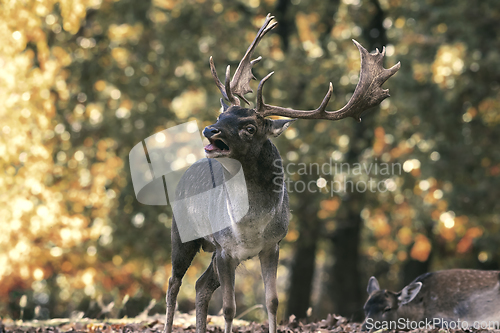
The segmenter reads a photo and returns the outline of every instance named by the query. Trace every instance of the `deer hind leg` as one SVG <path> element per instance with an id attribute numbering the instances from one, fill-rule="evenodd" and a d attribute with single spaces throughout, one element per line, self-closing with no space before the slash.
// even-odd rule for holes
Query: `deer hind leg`
<path id="1" fill-rule="evenodd" d="M 232 333 L 232 324 L 236 310 L 235 293 L 234 289 L 235 283 L 235 270 L 238 264 L 238 262 L 223 252 L 219 253 L 217 250 L 215 257 L 215 264 L 216 264 L 219 281 L 222 288 L 223 306 L 223 310 L 225 321 L 225 333 Z"/>
<path id="2" fill-rule="evenodd" d="M 206 331 L 208 308 L 209 302 L 211 298 L 213 293 L 220 285 L 215 269 L 214 260 L 215 262 L 215 252 L 209 266 L 200 278 L 196 281 L 196 333 L 205 333 Z"/>
<path id="3" fill-rule="evenodd" d="M 177 297 L 183 278 L 193 259 L 199 250 L 201 245 L 200 241 L 198 240 L 182 243 L 174 218 L 172 224 L 172 251 L 171 255 L 172 267 L 172 274 L 170 278 L 166 298 L 166 320 L 164 328 L 164 333 L 171 333 Z"/>
<path id="4" fill-rule="evenodd" d="M 278 301 L 277 290 L 276 286 L 277 270 L 279 258 L 279 246 L 277 243 L 276 246 L 271 249 L 263 251 L 259 254 L 263 279 L 265 287 L 265 294 L 266 306 L 268 313 L 269 329 L 269 333 L 277 333 L 276 323 L 277 324 L 276 316 L 279 302 Z"/>

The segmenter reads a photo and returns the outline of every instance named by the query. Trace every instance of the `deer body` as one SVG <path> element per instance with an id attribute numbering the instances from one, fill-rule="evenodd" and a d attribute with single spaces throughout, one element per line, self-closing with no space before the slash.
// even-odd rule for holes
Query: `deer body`
<path id="1" fill-rule="evenodd" d="M 403 323 L 407 320 L 415 322 L 422 322 L 427 321 L 433 325 L 447 328 L 460 322 L 462 326 L 472 327 L 476 323 L 489 323 L 497 326 L 500 321 L 500 271 L 489 271 L 458 269 L 453 269 L 423 274 L 398 293 L 380 289 L 374 276 L 370 280 L 368 286 L 369 297 L 364 307 L 366 317 L 363 327 L 367 329 L 376 328 L 384 323 L 395 322 Z"/>
<path id="2" fill-rule="evenodd" d="M 286 235 L 288 226 L 288 196 L 284 187 L 274 189 L 270 187 L 267 181 L 261 182 L 256 182 L 250 173 L 245 172 L 245 179 L 248 191 L 249 211 L 240 221 L 232 224 L 230 228 L 223 229 L 219 232 L 204 238 L 215 244 L 216 244 L 230 256 L 238 261 L 242 261 L 256 256 L 270 244 L 276 244 Z M 277 171 L 270 165 L 259 165 L 259 172 L 270 174 Z M 275 158 L 280 159 L 279 154 Z M 277 193 L 272 190 L 280 191 Z"/>
<path id="3" fill-rule="evenodd" d="M 214 145 L 224 143 L 229 150 L 215 149 L 213 145 L 206 151 L 208 158 L 223 158 L 210 162 L 214 164 L 227 158 L 234 159 L 240 163 L 244 174 L 248 196 L 249 211 L 238 221 L 233 221 L 229 227 L 199 239 L 183 243 L 180 237 L 175 216 L 172 225 L 172 275 L 167 296 L 167 320 L 166 331 L 170 332 L 178 289 L 182 278 L 194 257 L 200 248 L 214 253 L 211 264 L 196 285 L 197 293 L 196 307 L 198 332 L 205 332 L 208 304 L 211 294 L 221 285 L 223 289 L 223 305 L 226 322 L 226 332 L 231 332 L 231 323 L 235 313 L 234 294 L 234 271 L 240 262 L 256 256 L 260 258 L 266 291 L 266 302 L 270 317 L 270 328 L 273 333 L 275 329 L 276 313 L 278 304 L 276 286 L 276 271 L 278 263 L 278 244 L 287 233 L 289 217 L 288 197 L 284 183 L 282 170 L 275 161 L 282 161 L 278 151 L 268 137 L 279 135 L 292 120 L 271 120 L 257 115 L 253 110 L 234 106 L 220 116 L 218 121 L 204 130 L 204 134 Z M 199 192 L 200 183 L 196 180 L 207 178 L 200 173 L 207 172 L 201 165 L 207 161 L 202 161 L 189 168 L 184 175 L 178 187 L 179 195 L 189 197 L 182 193 Z M 202 220 L 208 219 L 209 211 L 202 209 L 193 201 L 189 206 L 196 211 L 191 213 Z M 246 127 L 251 127 L 255 132 L 250 134 Z M 230 169 L 227 161 L 220 163 Z M 222 169 L 227 175 L 229 171 Z"/>
<path id="4" fill-rule="evenodd" d="M 229 226 L 191 241 L 182 242 L 179 229 L 186 226 L 174 216 L 171 235 L 172 243 L 172 272 L 166 297 L 167 307 L 165 333 L 171 333 L 176 300 L 183 277 L 200 248 L 213 252 L 211 264 L 196 283 L 196 333 L 205 333 L 208 307 L 211 296 L 218 287 L 222 287 L 223 309 L 225 320 L 225 333 L 231 333 L 236 308 L 234 290 L 236 268 L 241 261 L 257 256 L 260 260 L 269 322 L 269 333 L 276 333 L 276 315 L 278 304 L 276 281 L 279 253 L 279 242 L 287 233 L 289 218 L 288 196 L 286 191 L 281 158 L 277 149 L 268 138 L 279 136 L 295 119 L 270 119 L 265 117 L 275 115 L 293 118 L 338 120 L 347 117 L 352 117 L 359 121 L 362 111 L 378 104 L 389 95 L 387 90 L 381 89 L 382 84 L 399 69 L 399 63 L 387 70 L 382 65 L 384 53 L 369 54 L 362 46 L 355 42 L 361 54 L 361 69 L 360 80 L 351 99 L 346 106 L 337 111 L 325 111 L 332 92 L 332 83 L 320 107 L 311 111 L 296 110 L 264 104 L 261 89 L 272 73 L 265 77 L 258 86 L 256 107 L 252 109 L 241 107 L 239 98 L 249 104 L 244 95 L 252 91 L 249 85 L 250 79 L 255 79 L 251 71 L 253 65 L 260 61 L 261 57 L 251 60 L 255 48 L 264 35 L 277 25 L 269 14 L 231 79 L 229 66 L 227 66 L 225 84 L 219 80 L 212 58 L 210 58 L 211 72 L 224 99 L 230 102 L 230 107 L 221 100 L 223 110 L 215 124 L 205 127 L 203 134 L 210 142 L 205 148 L 207 159 L 192 165 L 184 174 L 177 188 L 177 197 L 185 200 L 187 214 L 198 223 L 207 220 L 216 224 L 217 220 L 211 211 L 212 206 L 217 206 L 221 215 L 229 216 Z M 216 183 L 215 174 L 230 178 L 234 175 L 234 164 L 230 161 L 237 161 L 243 170 L 248 200 L 248 211 L 239 219 L 232 218 L 231 209 L 240 204 L 230 198 L 216 197 L 208 199 L 208 205 L 200 205 L 192 195 L 211 188 Z M 219 207 L 227 207 L 227 211 Z"/>
<path id="5" fill-rule="evenodd" d="M 268 138 L 269 133 L 265 133 L 265 126 L 261 125 L 257 131 L 257 137 L 253 136 L 249 144 L 255 146 L 246 150 L 246 154 L 232 153 L 228 155 L 241 163 L 243 169 L 248 195 L 249 209 L 245 216 L 238 222 L 232 223 L 231 227 L 207 237 L 212 243 L 217 244 L 229 255 L 236 260 L 241 261 L 251 258 L 257 255 L 270 244 L 275 245 L 286 235 L 288 226 L 288 197 L 283 181 L 283 175 L 278 168 L 273 165 L 274 160 L 281 160 L 278 150 Z M 257 117 L 252 110 L 234 107 L 223 115 L 223 119 L 208 128 L 218 130 L 218 137 L 222 137 L 235 150 L 240 148 L 231 135 L 237 136 L 229 129 L 235 126 L 234 122 L 241 123 L 242 114 L 248 117 Z M 213 140 L 217 140 L 210 135 L 210 130 L 205 130 L 203 134 Z M 278 177 L 283 185 L 279 186 L 269 184 L 280 184 L 274 179 Z M 271 121 L 262 118 L 262 122 Z M 239 145 L 248 145 L 246 141 Z"/>

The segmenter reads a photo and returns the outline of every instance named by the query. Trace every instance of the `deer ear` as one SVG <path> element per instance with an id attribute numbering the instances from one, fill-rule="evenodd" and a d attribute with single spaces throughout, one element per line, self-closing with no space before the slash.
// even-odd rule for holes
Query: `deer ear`
<path id="1" fill-rule="evenodd" d="M 370 295 L 374 292 L 380 290 L 379 284 L 377 280 L 373 275 L 369 280 L 368 284 L 367 289 L 368 294 Z"/>
<path id="2" fill-rule="evenodd" d="M 270 119 L 266 119 L 270 122 L 269 130 L 268 134 L 277 137 L 290 126 L 290 124 L 296 120 L 297 119 L 275 119 L 277 120 Z"/>
<path id="3" fill-rule="evenodd" d="M 412 283 L 411 283 L 407 286 L 403 288 L 403 290 L 399 293 L 398 297 L 398 301 L 399 305 L 403 305 L 408 303 L 412 301 L 417 295 L 421 289 L 423 283 L 419 282 L 414 282 Z"/>

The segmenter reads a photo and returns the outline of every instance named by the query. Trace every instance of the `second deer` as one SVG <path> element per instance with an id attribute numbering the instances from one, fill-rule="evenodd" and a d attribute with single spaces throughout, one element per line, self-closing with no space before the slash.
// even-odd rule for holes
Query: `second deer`
<path id="1" fill-rule="evenodd" d="M 370 278 L 367 289 L 369 297 L 364 307 L 366 318 L 362 326 L 364 330 L 395 329 L 433 328 L 437 327 L 448 328 L 485 328 L 485 326 L 498 328 L 500 317 L 500 271 L 490 271 L 459 269 L 453 269 L 422 274 L 398 293 L 381 289 L 375 276 Z"/>

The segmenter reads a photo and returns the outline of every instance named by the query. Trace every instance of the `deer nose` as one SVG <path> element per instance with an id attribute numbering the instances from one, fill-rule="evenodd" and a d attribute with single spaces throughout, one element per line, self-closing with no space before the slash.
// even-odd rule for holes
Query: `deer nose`
<path id="1" fill-rule="evenodd" d="M 203 131 L 203 135 L 207 138 L 209 138 L 221 132 L 217 129 L 213 127 L 207 126 Z"/>

